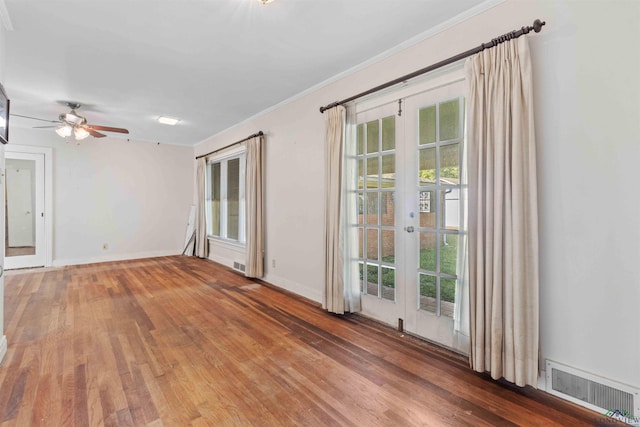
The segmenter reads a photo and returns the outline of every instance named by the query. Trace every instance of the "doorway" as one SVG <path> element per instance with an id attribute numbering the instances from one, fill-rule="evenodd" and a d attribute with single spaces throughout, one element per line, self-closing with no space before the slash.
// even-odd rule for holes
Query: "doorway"
<path id="1" fill-rule="evenodd" d="M 50 265 L 49 236 L 47 232 L 46 181 L 45 167 L 47 150 L 33 147 L 25 147 L 21 149 L 16 146 L 7 149 L 5 155 L 5 213 L 6 217 L 5 228 L 5 269 L 41 267 Z"/>
<path id="2" fill-rule="evenodd" d="M 357 254 L 353 253 L 351 271 L 356 268 L 359 279 L 363 314 L 394 326 L 401 319 L 406 331 L 463 353 L 469 352 L 469 339 L 459 326 L 460 318 L 467 319 L 464 294 L 460 273 L 466 249 L 461 173 L 464 138 L 464 82 L 459 79 L 404 98 L 402 104 L 397 101 L 356 113 L 355 147 L 347 151 L 353 185 L 349 194 L 356 211 L 350 221 L 353 238 L 357 239 Z"/>

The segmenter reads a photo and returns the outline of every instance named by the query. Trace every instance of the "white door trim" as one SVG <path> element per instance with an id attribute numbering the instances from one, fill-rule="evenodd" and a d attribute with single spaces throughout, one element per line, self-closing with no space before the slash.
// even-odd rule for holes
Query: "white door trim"
<path id="1" fill-rule="evenodd" d="M 11 153 L 17 153 L 40 154 L 44 156 L 44 222 L 44 241 L 43 245 L 44 249 L 44 267 L 52 267 L 53 249 L 53 199 L 52 201 L 53 187 L 52 160 L 53 149 L 49 147 L 28 146 L 13 144 L 7 144 L 5 147 L 5 157 Z"/>

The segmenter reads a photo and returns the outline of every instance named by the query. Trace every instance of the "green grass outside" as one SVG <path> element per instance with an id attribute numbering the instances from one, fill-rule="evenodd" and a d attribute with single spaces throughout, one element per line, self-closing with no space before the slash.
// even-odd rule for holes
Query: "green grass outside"
<path id="1" fill-rule="evenodd" d="M 447 245 L 441 245 L 441 272 L 449 274 L 456 274 L 457 256 L 457 236 L 453 235 L 447 235 Z M 420 295 L 428 297 L 436 298 L 436 277 L 424 274 L 420 274 Z M 431 271 L 436 271 L 436 247 L 420 250 L 420 268 Z M 441 278 L 440 283 L 441 297 L 442 301 L 455 302 L 455 296 L 456 280 Z M 395 270 L 382 267 L 382 285 L 391 288 L 395 287 Z M 368 282 L 373 283 L 378 283 L 378 272 L 376 267 L 370 266 L 368 273 Z M 393 264 L 395 261 L 395 256 L 388 256 L 383 258 L 383 262 Z M 360 264 L 360 279 L 363 280 L 363 266 Z"/>

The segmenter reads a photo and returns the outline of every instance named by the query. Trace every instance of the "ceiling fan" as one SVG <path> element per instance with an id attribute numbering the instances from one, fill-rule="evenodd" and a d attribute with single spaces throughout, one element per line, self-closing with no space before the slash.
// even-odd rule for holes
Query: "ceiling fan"
<path id="1" fill-rule="evenodd" d="M 89 124 L 86 118 L 78 114 L 76 110 L 82 106 L 78 103 L 68 102 L 66 104 L 72 111 L 58 115 L 60 120 L 48 120 L 13 114 L 20 117 L 56 123 L 56 125 L 48 126 L 39 126 L 33 128 L 56 128 L 56 133 L 60 136 L 66 138 L 73 134 L 76 140 L 82 140 L 86 138 L 90 135 L 97 138 L 105 137 L 106 135 L 98 131 L 109 132 L 114 132 L 128 134 L 128 129 Z"/>

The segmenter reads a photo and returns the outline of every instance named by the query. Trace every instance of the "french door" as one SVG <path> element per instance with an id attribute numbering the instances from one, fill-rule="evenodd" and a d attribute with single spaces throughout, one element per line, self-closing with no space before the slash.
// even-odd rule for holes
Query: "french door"
<path id="1" fill-rule="evenodd" d="M 465 290 L 460 275 L 466 247 L 461 177 L 464 136 L 464 113 L 463 82 L 459 80 L 403 99 L 399 107 L 398 101 L 357 113 L 355 146 L 348 150 L 353 179 L 349 194 L 357 209 L 350 222 L 357 231 L 350 234 L 357 239 L 357 249 L 351 252 L 352 265 L 357 264 L 363 314 L 395 326 L 401 318 L 407 332 L 418 335 L 463 353 L 468 353 L 468 337 L 453 319 L 467 319 L 463 306 Z"/>

